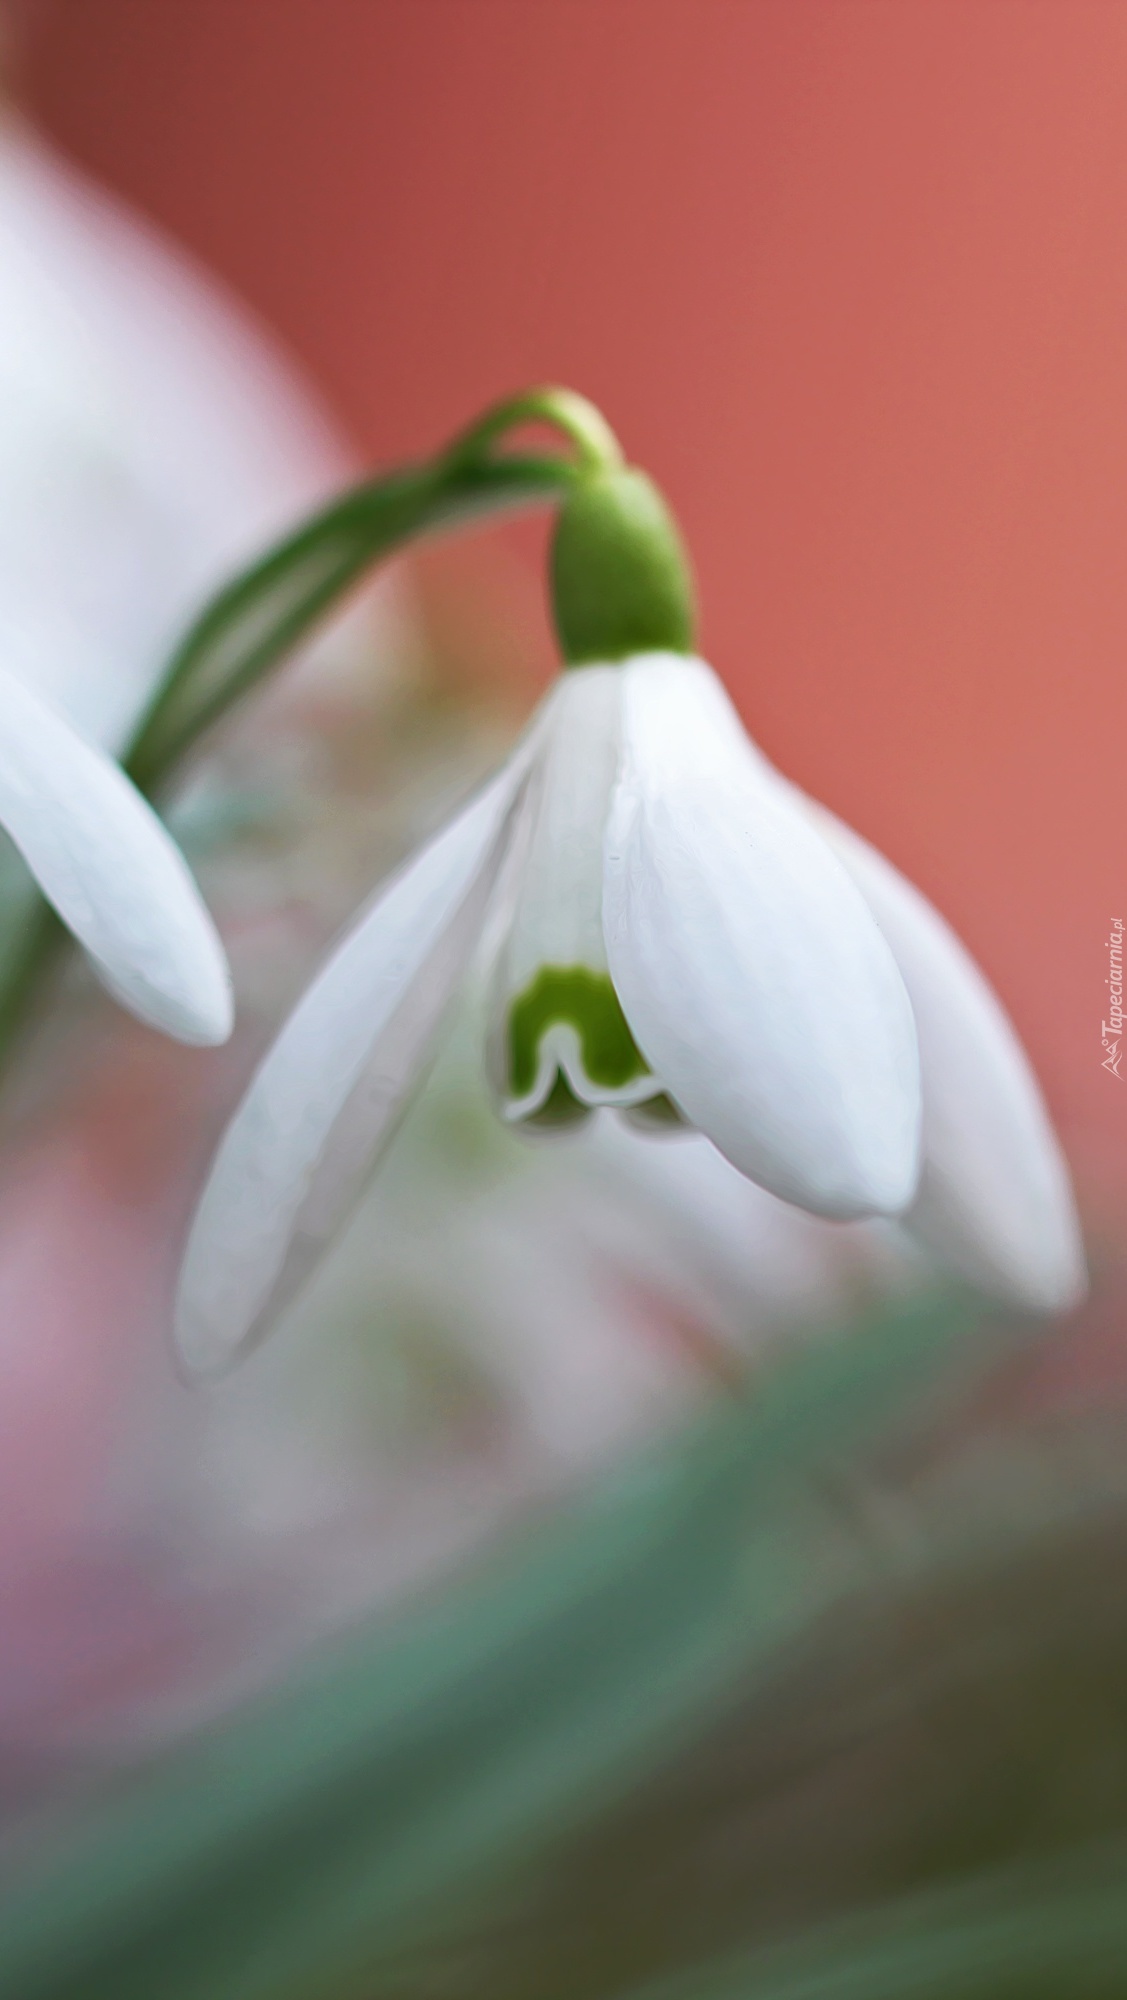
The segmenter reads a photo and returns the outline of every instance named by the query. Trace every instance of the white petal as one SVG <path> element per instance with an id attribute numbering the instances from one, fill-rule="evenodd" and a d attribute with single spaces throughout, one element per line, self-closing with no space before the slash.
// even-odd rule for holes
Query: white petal
<path id="1" fill-rule="evenodd" d="M 563 674 L 543 707 L 544 748 L 530 801 L 530 832 L 493 984 L 488 1066 L 499 1110 L 508 1122 L 522 1121 L 541 1110 L 562 1075 L 575 1105 L 632 1105 L 660 1090 L 632 1041 L 610 978 L 603 931 L 603 846 L 608 813 L 618 772 L 623 678 L 619 665 L 587 665 Z"/>
<path id="2" fill-rule="evenodd" d="M 192 1375 L 219 1372 L 262 1335 L 303 1281 L 355 1201 L 426 1068 L 450 1002 L 473 950 L 504 857 L 527 773 L 527 758 L 515 760 L 384 888 L 312 983 L 262 1064 L 223 1139 L 193 1224 L 181 1278 L 175 1339 L 182 1360 Z"/>
<path id="3" fill-rule="evenodd" d="M 1026 1308 L 1060 1312 L 1078 1301 L 1086 1287 L 1083 1253 L 1067 1170 L 1028 1061 L 997 998 L 953 932 L 935 910 L 876 850 L 821 808 L 808 807 L 854 877 L 894 951 L 912 1001 L 919 1036 L 924 1098 L 924 1165 L 918 1200 L 903 1219 L 914 1235 L 977 1284 Z"/>
<path id="4" fill-rule="evenodd" d="M 86 744 L 60 716 L 14 678 L 0 673 L 0 819 L 51 903 L 85 948 L 106 985 L 140 1018 L 185 1041 L 211 1045 L 226 1040 L 232 1025 L 230 983 L 222 947 L 189 870 L 166 830 L 120 769 L 101 752 Z"/>
<path id="5" fill-rule="evenodd" d="M 717 679 L 702 662 L 655 655 L 629 663 L 626 675 L 622 768 L 607 834 L 604 917 L 611 972 L 629 1024 L 647 1060 L 681 1110 L 748 1177 L 808 1210 L 841 1218 L 902 1210 L 915 1194 L 921 1093 L 911 1007 L 891 952 L 847 873 L 748 741 Z"/>

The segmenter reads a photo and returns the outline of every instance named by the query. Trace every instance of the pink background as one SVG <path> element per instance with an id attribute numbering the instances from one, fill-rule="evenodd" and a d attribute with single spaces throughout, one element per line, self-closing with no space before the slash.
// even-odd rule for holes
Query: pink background
<path id="1" fill-rule="evenodd" d="M 662 481 L 685 526 L 699 570 L 706 647 L 769 753 L 889 851 L 955 921 L 998 985 L 1031 1047 L 1080 1165 L 1107 1189 L 1122 1172 L 1127 1088 L 1099 1068 L 1108 920 L 1125 912 L 1123 814 L 1127 711 L 1127 6 L 1082 0 L 430 0 L 65 0 L 27 13 L 23 90 L 55 137 L 230 279 L 303 359 L 374 463 L 420 451 L 501 391 L 554 377 L 602 403 L 631 453 Z"/>

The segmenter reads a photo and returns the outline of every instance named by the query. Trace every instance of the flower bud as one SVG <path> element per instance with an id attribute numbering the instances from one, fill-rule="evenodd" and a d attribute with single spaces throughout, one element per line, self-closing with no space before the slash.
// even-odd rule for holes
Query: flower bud
<path id="1" fill-rule="evenodd" d="M 551 554 L 553 610 L 562 651 L 568 665 L 608 662 L 647 652 L 692 653 L 694 643 L 695 605 L 689 566 L 676 524 L 655 484 L 639 469 L 618 467 L 597 472 L 575 484 L 560 513 Z"/>

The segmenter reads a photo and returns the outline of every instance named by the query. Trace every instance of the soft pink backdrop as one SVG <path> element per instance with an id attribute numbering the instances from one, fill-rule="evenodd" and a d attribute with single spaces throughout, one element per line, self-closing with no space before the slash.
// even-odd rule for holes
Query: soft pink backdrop
<path id="1" fill-rule="evenodd" d="M 890 851 L 943 905 L 985 963 L 1022 1026 L 1081 1161 L 1114 1179 L 1127 1129 L 1127 1087 L 1099 1069 L 1108 918 L 1124 912 L 1123 812 L 1127 679 L 1127 7 L 1100 0 L 386 0 L 65 0 L 27 14 L 24 90 L 52 134 L 230 278 L 310 366 L 375 462 L 424 448 L 499 391 L 543 378 L 567 380 L 603 402 L 630 450 L 663 481 L 685 524 L 700 574 L 706 644 L 769 752 Z"/>

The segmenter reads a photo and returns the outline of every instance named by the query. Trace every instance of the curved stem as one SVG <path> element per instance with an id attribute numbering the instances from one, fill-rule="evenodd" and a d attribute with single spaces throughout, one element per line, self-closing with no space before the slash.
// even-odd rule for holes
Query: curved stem
<path id="1" fill-rule="evenodd" d="M 21 925 L 17 944 L 0 976 L 0 1077 L 6 1068 L 12 1048 L 16 1045 L 28 1020 L 33 1004 L 64 965 L 71 936 L 51 905 L 42 896 L 34 895 Z"/>
<path id="2" fill-rule="evenodd" d="M 143 794 L 150 798 L 197 743 L 269 670 L 281 662 L 376 564 L 414 540 L 563 496 L 575 480 L 575 471 L 566 461 L 545 455 L 473 459 L 459 455 L 366 481 L 330 505 L 215 596 L 183 638 L 121 761 Z"/>
<path id="3" fill-rule="evenodd" d="M 605 462 L 610 433 L 583 399 L 556 391 L 532 394 L 490 413 L 435 460 L 363 482 L 321 511 L 215 596 L 187 632 L 121 760 L 142 794 L 152 799 L 216 723 L 295 648 L 378 562 L 417 538 L 564 497 L 576 480 L 577 465 L 552 454 L 489 456 L 487 446 L 515 424 L 548 414 L 543 397 L 551 398 L 557 424 L 578 444 L 582 463 Z M 46 980 L 61 962 L 68 936 L 50 908 L 42 902 L 31 912 L 8 963 L 0 969 L 0 1078 L 18 1045 Z"/>
<path id="4" fill-rule="evenodd" d="M 588 473 L 616 469 L 625 462 L 616 436 L 596 406 L 577 393 L 561 387 L 545 386 L 502 401 L 494 406 L 455 439 L 445 455 L 450 463 L 466 458 L 478 458 L 506 433 L 530 423 L 543 423 L 556 429 L 576 447 L 578 470 Z"/>

